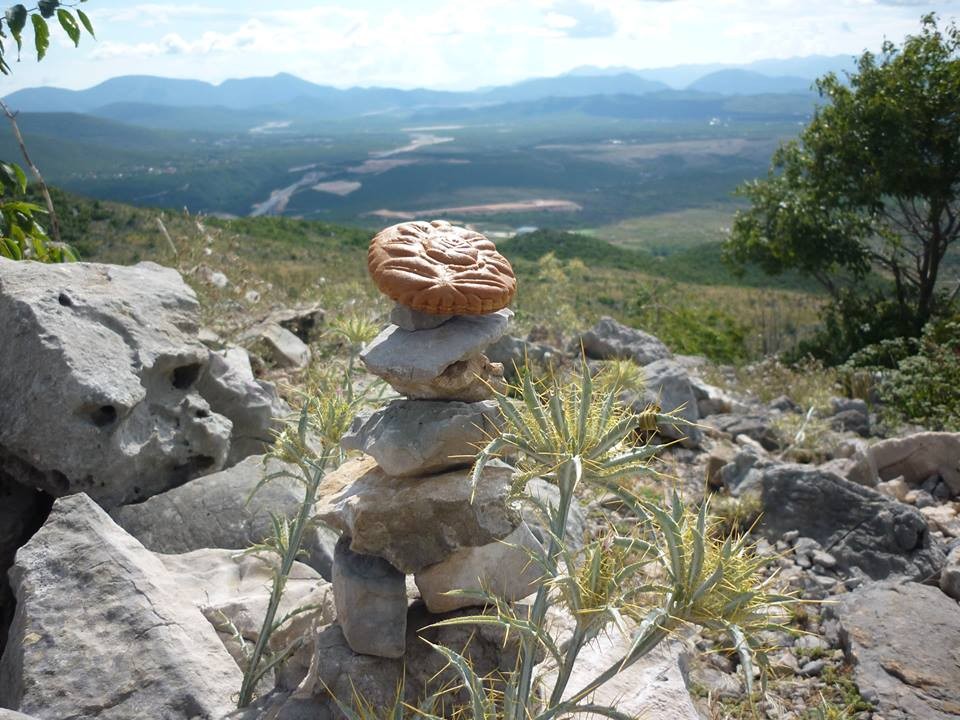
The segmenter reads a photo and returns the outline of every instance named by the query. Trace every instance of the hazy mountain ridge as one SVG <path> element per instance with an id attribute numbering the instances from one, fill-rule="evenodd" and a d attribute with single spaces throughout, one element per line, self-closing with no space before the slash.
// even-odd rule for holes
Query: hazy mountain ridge
<path id="1" fill-rule="evenodd" d="M 145 104 L 167 107 L 221 107 L 238 111 L 297 104 L 322 115 L 355 115 L 429 107 L 465 107 L 495 103 L 531 101 L 551 97 L 576 97 L 594 95 L 641 95 L 679 89 L 726 94 L 785 93 L 808 92 L 813 80 L 829 70 L 842 71 L 852 62 L 847 58 L 813 56 L 788 60 L 759 61 L 741 66 L 697 65 L 645 70 L 622 68 L 579 68 L 558 77 L 533 78 L 509 85 L 466 91 L 364 87 L 339 88 L 312 83 L 290 74 L 227 80 L 217 85 L 196 80 L 141 76 L 120 76 L 83 90 L 44 87 L 23 89 L 7 95 L 4 101 L 20 110 L 30 112 L 76 112 L 98 114 L 99 109 L 122 104 Z"/>

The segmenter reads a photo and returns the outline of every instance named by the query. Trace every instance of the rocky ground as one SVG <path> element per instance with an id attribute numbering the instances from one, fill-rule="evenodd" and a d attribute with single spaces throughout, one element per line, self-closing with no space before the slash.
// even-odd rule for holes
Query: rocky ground
<path id="1" fill-rule="evenodd" d="M 269 533 L 271 513 L 290 517 L 299 507 L 304 491 L 298 483 L 278 479 L 247 500 L 265 473 L 261 454 L 299 388 L 318 383 L 340 361 L 350 341 L 327 331 L 339 316 L 315 306 L 276 309 L 256 317 L 232 318 L 216 331 L 200 327 L 197 298 L 176 272 L 146 263 L 130 268 L 89 265 L 49 267 L 0 261 L 0 572 L 0 705 L 36 718 L 222 718 L 233 712 L 240 683 L 238 636 L 254 642 L 265 610 L 269 568 L 255 557 L 236 553 Z M 837 396 L 812 406 L 787 393 L 766 403 L 734 381 L 735 371 L 674 354 L 654 337 L 607 319 L 563 341 L 542 331 L 504 336 L 486 351 L 489 361 L 543 370 L 575 364 L 581 348 L 592 364 L 626 359 L 642 370 L 646 382 L 621 398 L 641 410 L 651 401 L 680 413 L 694 427 L 658 429 L 672 444 L 656 467 L 661 475 L 633 480 L 635 491 L 655 498 L 676 487 L 690 504 L 708 500 L 733 531 L 748 532 L 781 584 L 802 599 L 786 631 L 769 631 L 764 639 L 771 666 L 764 689 L 747 696 L 737 660 L 710 633 L 683 633 L 609 689 L 623 711 L 656 718 L 957 718 L 960 706 L 960 433 L 892 432 L 867 402 Z M 415 636 L 436 618 L 418 599 L 425 587 L 401 582 L 405 632 L 389 640 L 402 648 L 402 658 L 356 654 L 338 621 L 332 582 L 339 533 L 321 524 L 307 535 L 304 555 L 288 584 L 284 607 L 313 606 L 271 642 L 281 647 L 296 637 L 308 638 L 273 679 L 263 702 L 237 717 L 338 717 L 327 690 L 349 698 L 354 688 L 386 700 L 406 667 L 408 687 L 422 687 L 444 664 Z M 378 403 L 345 443 L 398 475 L 442 467 L 444 458 L 462 453 L 465 430 L 492 421 L 475 402 L 438 403 L 433 425 L 418 422 L 420 455 L 410 457 L 410 438 L 381 431 L 410 423 L 408 407 Z M 572 541 L 626 519 L 610 498 L 583 496 L 567 530 Z M 483 631 L 472 640 L 476 663 L 491 670 L 509 665 L 509 648 L 496 633 Z M 379 508 L 392 537 L 415 530 L 409 514 L 393 506 Z M 463 647 L 469 636 L 461 627 L 425 630 L 431 641 Z M 391 544 L 394 566 L 409 561 L 411 573 L 437 560 Z M 613 635 L 592 646 L 583 664 L 602 663 L 618 640 Z M 330 524 L 345 523 L 332 490 L 320 502 Z M 422 503 L 442 504 L 439 493 L 424 492 Z M 552 488 L 544 482 L 535 490 L 548 501 Z M 435 613 L 462 613 L 462 609 L 433 606 Z M 463 404 L 481 420 L 466 423 Z M 349 566 L 368 579 L 370 568 Z M 514 519 L 499 534 L 519 528 Z M 358 387 L 372 379 L 358 373 Z"/>

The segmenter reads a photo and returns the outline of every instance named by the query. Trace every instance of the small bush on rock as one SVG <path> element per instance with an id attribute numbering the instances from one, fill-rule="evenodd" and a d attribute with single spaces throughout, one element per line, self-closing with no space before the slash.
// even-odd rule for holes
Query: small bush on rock
<path id="1" fill-rule="evenodd" d="M 900 339 L 871 346 L 853 356 L 844 369 L 848 376 L 865 370 L 873 373 L 878 380 L 876 390 L 879 398 L 897 418 L 937 430 L 960 431 L 960 317 L 928 325 L 919 339 Z"/>

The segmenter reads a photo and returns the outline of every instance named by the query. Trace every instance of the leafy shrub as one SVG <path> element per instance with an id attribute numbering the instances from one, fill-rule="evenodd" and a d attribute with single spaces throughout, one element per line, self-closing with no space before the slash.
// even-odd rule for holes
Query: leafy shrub
<path id="1" fill-rule="evenodd" d="M 887 345 L 873 352 L 876 359 L 897 358 L 895 369 L 878 372 L 880 379 L 877 389 L 881 401 L 902 418 L 935 430 L 960 431 L 960 318 L 927 325 L 920 340 Z M 914 353 L 901 356 L 904 350 L 913 346 Z"/>
<path id="2" fill-rule="evenodd" d="M 856 353 L 870 346 L 909 337 L 915 333 L 912 319 L 904 315 L 902 308 L 893 299 L 890 290 L 878 288 L 872 291 L 841 290 L 839 297 L 823 308 L 822 325 L 813 336 L 798 343 L 796 349 L 786 355 L 787 361 L 794 361 L 806 357 L 812 357 L 830 365 L 838 365 L 847 361 Z"/>

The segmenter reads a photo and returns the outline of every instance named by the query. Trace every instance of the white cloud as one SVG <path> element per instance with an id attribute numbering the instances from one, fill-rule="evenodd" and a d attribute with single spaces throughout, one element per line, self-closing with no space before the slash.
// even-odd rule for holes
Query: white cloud
<path id="1" fill-rule="evenodd" d="M 6 85 L 10 89 L 41 83 L 53 76 L 63 86 L 84 87 L 116 74 L 141 73 L 198 78 L 216 82 L 227 78 L 290 72 L 320 83 L 465 88 L 509 82 L 529 77 L 558 74 L 578 65 L 649 67 L 708 62 L 739 63 L 765 58 L 815 54 L 852 54 L 878 46 L 884 37 L 896 40 L 919 29 L 919 17 L 927 7 L 890 0 L 706 0 L 472 0 L 328 0 L 320 3 L 303 0 L 200 0 L 194 5 L 166 2 L 130 4 L 124 0 L 98 0 L 89 7 L 99 37 L 95 44 L 85 38 L 79 50 L 56 47 L 41 64 L 21 62 Z M 939 3 L 945 20 L 960 2 Z"/>

